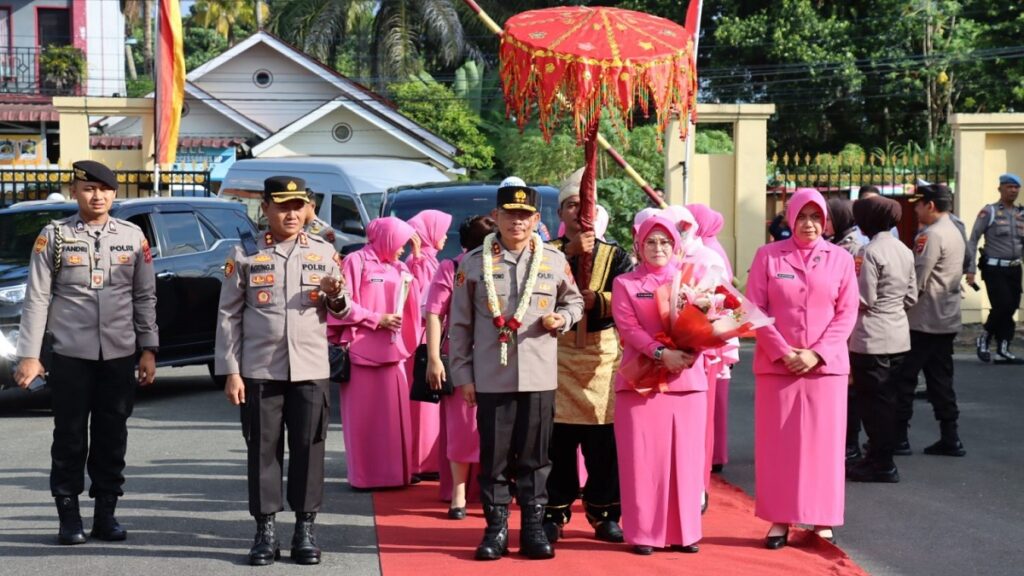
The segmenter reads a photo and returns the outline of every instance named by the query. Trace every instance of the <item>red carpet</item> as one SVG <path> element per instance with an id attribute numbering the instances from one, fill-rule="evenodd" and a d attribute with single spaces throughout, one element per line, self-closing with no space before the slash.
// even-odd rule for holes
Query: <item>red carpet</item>
<path id="1" fill-rule="evenodd" d="M 381 566 L 384 576 L 428 575 L 461 576 L 485 575 L 489 576 L 545 574 L 673 575 L 698 573 L 755 576 L 811 575 L 848 576 L 867 575 L 842 550 L 801 529 L 791 529 L 789 546 L 777 551 L 763 549 L 763 539 L 769 525 L 753 516 L 753 500 L 742 491 L 715 476 L 708 513 L 704 516 L 704 536 L 697 555 L 658 550 L 651 556 L 643 557 L 633 554 L 629 545 L 597 542 L 578 505 L 563 538 L 556 545 L 556 558 L 546 561 L 530 561 L 518 556 L 519 508 L 512 505 L 510 556 L 497 561 L 479 562 L 473 560 L 473 553 L 482 536 L 485 524 L 479 504 L 471 505 L 466 520 L 454 521 L 446 518 L 447 505 L 437 499 L 437 482 L 426 482 L 405 489 L 375 492 L 374 499 Z"/>

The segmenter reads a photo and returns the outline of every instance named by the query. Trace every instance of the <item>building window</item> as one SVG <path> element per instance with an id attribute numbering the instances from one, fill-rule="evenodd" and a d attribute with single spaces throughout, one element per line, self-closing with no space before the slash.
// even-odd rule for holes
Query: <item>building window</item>
<path id="1" fill-rule="evenodd" d="M 346 123 L 337 123 L 332 129 L 332 136 L 338 143 L 344 143 L 350 140 L 352 136 L 352 127 Z"/>
<path id="2" fill-rule="evenodd" d="M 273 81 L 273 74 L 269 70 L 263 69 L 259 69 L 253 75 L 253 83 L 260 88 L 266 88 L 272 85 Z"/>
<path id="3" fill-rule="evenodd" d="M 37 13 L 37 45 L 41 47 L 54 46 L 67 46 L 72 44 L 71 29 L 71 21 L 69 9 L 63 8 L 45 8 L 39 7 Z"/>

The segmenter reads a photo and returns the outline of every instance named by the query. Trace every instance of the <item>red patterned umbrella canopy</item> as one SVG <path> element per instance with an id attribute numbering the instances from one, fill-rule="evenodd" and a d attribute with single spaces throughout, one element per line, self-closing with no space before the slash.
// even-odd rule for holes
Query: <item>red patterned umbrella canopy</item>
<path id="1" fill-rule="evenodd" d="M 506 21 L 500 49 L 500 68 L 508 114 L 512 115 L 522 130 L 536 112 L 542 132 L 549 140 L 553 129 L 564 114 L 572 115 L 578 141 L 584 144 L 586 151 L 586 168 L 580 193 L 580 222 L 582 230 L 592 230 L 594 209 L 598 122 L 604 108 L 617 117 L 619 126 L 630 127 L 635 104 L 647 115 L 653 105 L 659 136 L 668 124 L 671 111 L 678 111 L 684 119 L 695 111 L 696 79 L 692 36 L 685 28 L 669 20 L 639 12 L 605 7 L 558 7 L 521 13 Z M 685 136 L 689 122 L 680 121 L 681 136 Z"/>

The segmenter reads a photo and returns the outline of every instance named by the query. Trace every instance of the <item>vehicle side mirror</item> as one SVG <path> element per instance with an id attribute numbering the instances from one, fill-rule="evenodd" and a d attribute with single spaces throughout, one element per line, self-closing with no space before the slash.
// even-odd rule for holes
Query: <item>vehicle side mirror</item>
<path id="1" fill-rule="evenodd" d="M 360 220 L 348 219 L 341 222 L 341 231 L 347 234 L 365 235 L 365 228 Z"/>

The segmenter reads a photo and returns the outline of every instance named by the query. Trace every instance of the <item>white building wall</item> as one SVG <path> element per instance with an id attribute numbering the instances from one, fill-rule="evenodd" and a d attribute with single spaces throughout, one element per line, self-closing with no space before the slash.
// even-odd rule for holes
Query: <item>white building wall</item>
<path id="1" fill-rule="evenodd" d="M 125 39 L 124 32 L 125 24 L 123 15 L 120 10 L 120 3 L 111 1 L 88 1 L 86 17 L 87 26 L 86 34 L 88 67 L 87 78 L 88 96 L 126 96 L 125 77 L 126 66 L 124 44 Z"/>
<path id="2" fill-rule="evenodd" d="M 298 156 L 381 156 L 422 160 L 428 159 L 424 154 L 399 139 L 387 130 L 382 129 L 347 110 L 340 108 L 259 155 L 264 158 Z M 352 130 L 351 139 L 343 143 L 336 142 L 331 133 L 335 125 L 342 122 L 348 124 Z"/>

